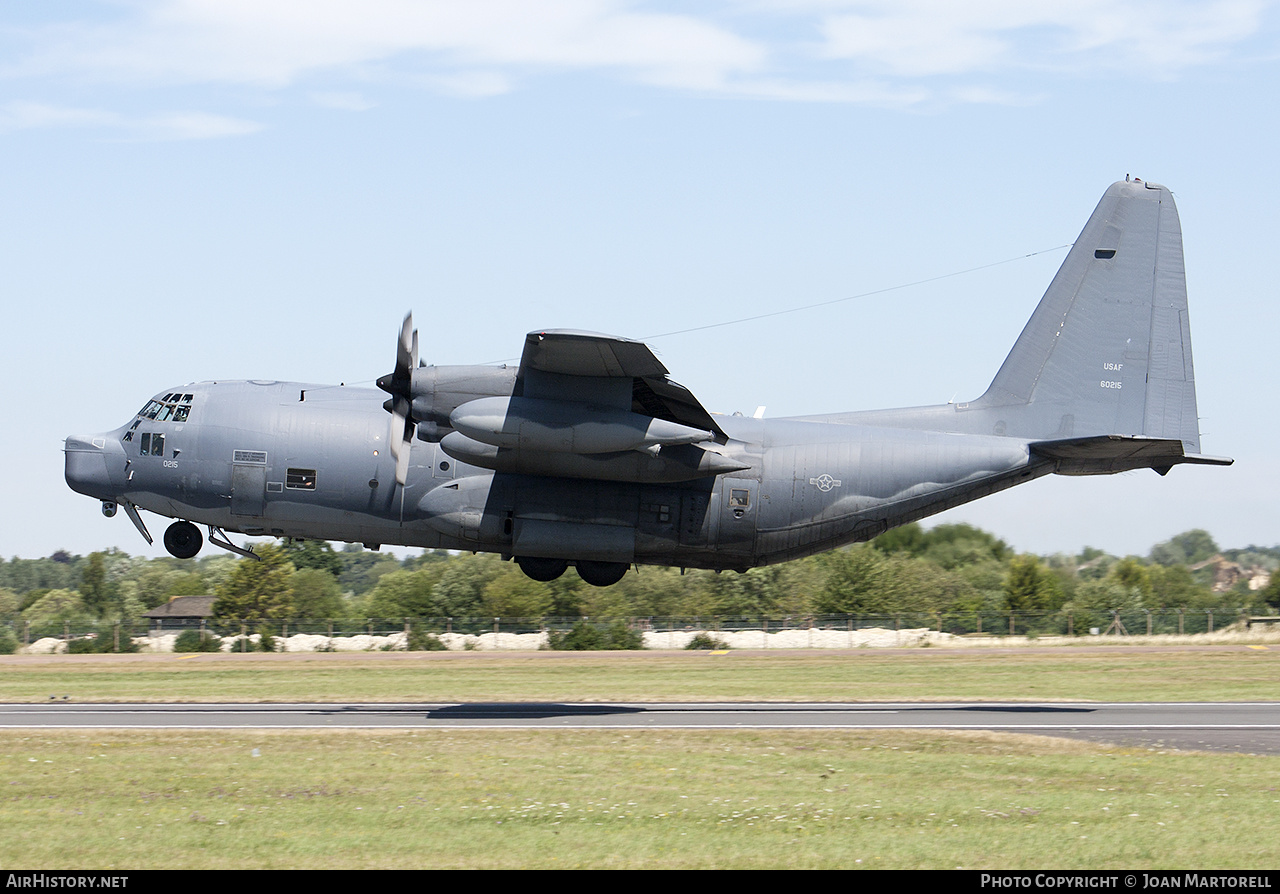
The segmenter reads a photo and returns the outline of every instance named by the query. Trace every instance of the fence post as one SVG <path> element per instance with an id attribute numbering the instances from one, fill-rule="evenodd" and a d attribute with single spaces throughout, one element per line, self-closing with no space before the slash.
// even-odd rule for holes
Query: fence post
<path id="1" fill-rule="evenodd" d="M 1010 614 L 1009 631 L 1009 635 L 1011 636 L 1015 635 L 1015 614 L 1011 609 Z"/>
<path id="2" fill-rule="evenodd" d="M 1178 632 L 1180 636 L 1184 633 L 1184 609 L 1180 607 L 1176 610 L 1178 617 Z"/>
<path id="3" fill-rule="evenodd" d="M 1208 627 L 1207 632 L 1209 633 L 1213 633 L 1213 613 L 1211 608 L 1206 610 Z"/>
<path id="4" fill-rule="evenodd" d="M 1143 609 L 1147 617 L 1147 635 L 1151 636 L 1153 631 L 1152 620 L 1152 612 L 1148 609 Z"/>

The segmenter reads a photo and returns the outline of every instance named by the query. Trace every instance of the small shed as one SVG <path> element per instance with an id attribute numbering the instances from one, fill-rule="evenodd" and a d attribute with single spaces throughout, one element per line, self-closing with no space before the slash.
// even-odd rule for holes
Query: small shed
<path id="1" fill-rule="evenodd" d="M 201 596 L 179 596 L 162 605 L 142 614 L 150 621 L 153 633 L 157 633 L 202 627 L 213 615 L 213 607 L 216 597 L 211 595 Z"/>

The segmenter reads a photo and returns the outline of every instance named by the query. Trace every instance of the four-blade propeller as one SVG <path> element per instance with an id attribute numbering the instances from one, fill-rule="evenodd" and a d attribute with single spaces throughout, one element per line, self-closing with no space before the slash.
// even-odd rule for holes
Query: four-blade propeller
<path id="1" fill-rule="evenodd" d="M 412 415 L 412 372 L 418 365 L 418 332 L 413 326 L 412 313 L 405 317 L 397 344 L 396 366 L 393 373 L 380 377 L 377 381 L 377 386 L 392 396 L 384 405 L 391 415 L 389 446 L 396 463 L 395 479 L 398 484 L 404 486 L 406 482 L 411 448 L 416 422 Z"/>

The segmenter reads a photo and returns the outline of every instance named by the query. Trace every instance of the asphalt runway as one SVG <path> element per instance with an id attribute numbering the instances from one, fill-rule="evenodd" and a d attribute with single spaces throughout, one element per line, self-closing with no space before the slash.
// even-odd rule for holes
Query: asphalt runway
<path id="1" fill-rule="evenodd" d="M 79 704 L 53 700 L 49 703 L 0 705 L 0 729 L 477 729 L 902 729 L 991 730 L 1071 738 L 1142 747 L 1280 754 L 1280 702 L 1230 703 L 618 703 L 261 704 Z"/>

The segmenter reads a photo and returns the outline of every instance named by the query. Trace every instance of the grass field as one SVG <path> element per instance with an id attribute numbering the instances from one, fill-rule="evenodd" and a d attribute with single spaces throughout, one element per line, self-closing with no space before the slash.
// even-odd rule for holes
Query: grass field
<path id="1" fill-rule="evenodd" d="M 54 695 L 89 701 L 405 701 L 804 700 L 816 701 L 1001 699 L 1146 701 L 1267 700 L 1280 697 L 1280 646 L 1078 647 L 1023 649 L 936 649 L 764 652 L 501 653 L 491 652 L 82 655 L 0 656 L 0 702 L 41 702 Z"/>
<path id="2" fill-rule="evenodd" d="M 357 868 L 514 867 L 783 868 L 1273 868 L 1280 864 L 1273 820 L 1280 808 L 1280 757 L 1136 749 L 996 733 L 779 731 L 545 731 L 253 732 L 0 731 L 0 868 Z M 0 701 L 34 701 L 68 693 L 75 700 L 391 700 L 398 701 L 943 698 L 1165 700 L 1280 698 L 1279 649 L 1232 647 L 1167 649 L 1049 649 L 971 652 L 935 650 L 883 653 L 565 655 L 61 656 L 0 659 Z"/>

